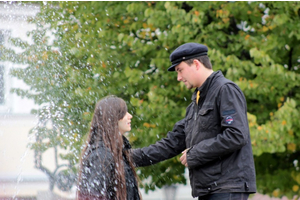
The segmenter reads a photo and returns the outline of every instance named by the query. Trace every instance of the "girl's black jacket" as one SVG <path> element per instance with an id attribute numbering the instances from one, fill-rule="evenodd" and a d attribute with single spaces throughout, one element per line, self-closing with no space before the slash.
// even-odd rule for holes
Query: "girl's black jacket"
<path id="1" fill-rule="evenodd" d="M 115 180 L 114 176 L 115 172 L 115 164 L 113 160 L 113 156 L 110 150 L 101 143 L 98 147 L 94 147 L 91 145 L 87 151 L 87 155 L 82 159 L 83 165 L 81 172 L 81 181 L 80 179 L 78 185 L 77 200 L 91 200 L 95 199 L 116 200 L 115 191 Z M 128 161 L 123 153 L 123 159 L 124 163 L 125 175 L 127 194 L 127 200 L 140 200 L 137 182 Z M 128 140 L 123 135 L 123 152 L 129 150 L 131 146 Z"/>

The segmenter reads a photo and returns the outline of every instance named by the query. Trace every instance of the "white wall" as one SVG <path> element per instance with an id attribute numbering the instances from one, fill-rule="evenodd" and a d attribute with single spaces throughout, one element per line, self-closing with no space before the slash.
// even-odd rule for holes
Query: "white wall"
<path id="1" fill-rule="evenodd" d="M 26 6 L 28 7 L 21 6 L 17 3 L 6 3 L 0 2 L 0 31 L 4 31 L 7 35 L 6 36 L 18 37 L 24 40 L 28 40 L 26 34 L 29 30 L 35 29 L 35 26 L 27 23 L 26 19 L 33 16 L 38 12 L 39 8 L 36 6 Z M 7 62 L 0 61 L 0 65 L 4 66 L 5 73 L 4 77 L 5 81 L 5 101 L 4 105 L 0 105 L 0 114 L 29 114 L 31 110 L 34 106 L 33 100 L 23 99 L 15 94 L 10 93 L 10 88 L 22 88 L 27 89 L 28 87 L 22 81 L 12 77 L 9 74 L 10 69 L 16 67 L 26 67 L 24 66 L 18 65 Z M 6 42 L 6 46 L 10 45 Z"/>
<path id="2" fill-rule="evenodd" d="M 37 118 L 29 113 L 35 106 L 33 101 L 28 99 L 19 97 L 15 94 L 10 93 L 10 88 L 21 88 L 25 89 L 29 87 L 22 81 L 12 77 L 9 74 L 10 69 L 17 67 L 26 67 L 6 62 L 0 61 L 0 65 L 4 66 L 4 76 L 5 98 L 5 103 L 0 105 L 0 197 L 32 196 L 36 196 L 38 191 L 48 190 L 49 186 L 48 179 L 44 173 L 34 167 L 34 152 L 29 148 L 27 146 L 30 141 L 34 140 L 33 136 L 28 135 L 29 130 L 35 126 L 37 122 Z M 0 2 L 0 31 L 7 33 L 6 38 L 9 36 L 18 37 L 24 40 L 28 40 L 26 34 L 30 30 L 36 28 L 32 25 L 28 24 L 26 20 L 27 18 L 35 15 L 39 9 L 37 6 L 20 6 L 19 3 L 8 3 Z M 8 46 L 7 40 L 5 45 Z"/>

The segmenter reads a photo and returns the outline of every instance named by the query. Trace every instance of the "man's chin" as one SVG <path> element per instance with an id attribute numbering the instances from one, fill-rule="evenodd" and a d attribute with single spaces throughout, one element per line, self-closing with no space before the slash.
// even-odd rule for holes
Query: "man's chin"
<path id="1" fill-rule="evenodd" d="M 194 86 L 189 84 L 190 83 L 184 82 L 185 85 L 188 90 L 189 88 L 189 90 L 194 88 Z"/>
<path id="2" fill-rule="evenodd" d="M 187 88 L 188 89 L 190 90 L 194 88 L 192 85 L 188 85 Z"/>

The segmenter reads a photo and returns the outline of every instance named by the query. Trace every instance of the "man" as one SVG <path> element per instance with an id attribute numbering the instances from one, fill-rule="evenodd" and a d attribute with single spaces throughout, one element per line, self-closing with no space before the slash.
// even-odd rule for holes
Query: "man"
<path id="1" fill-rule="evenodd" d="M 186 114 L 185 118 L 176 123 L 172 131 L 168 133 L 167 137 L 148 147 L 133 150 L 132 155 L 136 166 L 147 166 L 174 157 L 182 152 L 181 163 L 189 168 L 189 174 L 193 197 L 198 197 L 199 200 L 241 200 L 248 199 L 249 193 L 256 193 L 256 187 L 255 170 L 250 137 L 247 115 L 247 107 L 245 98 L 242 92 L 236 84 L 224 77 L 221 71 L 214 72 L 209 59 L 207 55 L 208 49 L 205 45 L 194 43 L 187 43 L 178 47 L 170 56 L 170 60 L 172 64 L 167 71 L 177 71 L 177 81 L 182 81 L 188 89 L 195 88 L 190 105 L 186 108 Z"/>

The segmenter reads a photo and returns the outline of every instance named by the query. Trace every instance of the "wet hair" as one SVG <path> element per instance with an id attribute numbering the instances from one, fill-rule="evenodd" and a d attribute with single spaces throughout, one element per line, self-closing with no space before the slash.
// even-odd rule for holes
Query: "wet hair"
<path id="1" fill-rule="evenodd" d="M 210 69 L 212 69 L 212 65 L 208 56 L 206 54 L 205 56 L 201 56 L 197 57 L 184 61 L 185 62 L 189 65 L 192 65 L 193 64 L 193 60 L 195 60 L 195 59 L 202 63 L 205 67 L 205 68 Z"/>
<path id="2" fill-rule="evenodd" d="M 137 176 L 134 169 L 131 159 L 128 152 L 123 150 L 123 135 L 119 132 L 118 123 L 119 120 L 123 119 L 127 112 L 127 107 L 126 102 L 122 99 L 115 96 L 109 96 L 100 100 L 96 105 L 94 112 L 93 118 L 91 122 L 91 128 L 87 140 L 87 144 L 83 150 L 81 159 L 88 153 L 89 147 L 98 147 L 101 143 L 105 145 L 113 155 L 113 159 L 115 168 L 113 177 L 115 178 L 114 185 L 116 189 L 115 195 L 116 199 L 121 200 L 125 200 L 127 195 L 124 165 L 123 158 L 123 153 L 128 161 L 137 181 Z M 81 178 L 81 171 L 80 169 L 79 182 Z M 82 160 L 80 168 L 82 170 Z"/>

